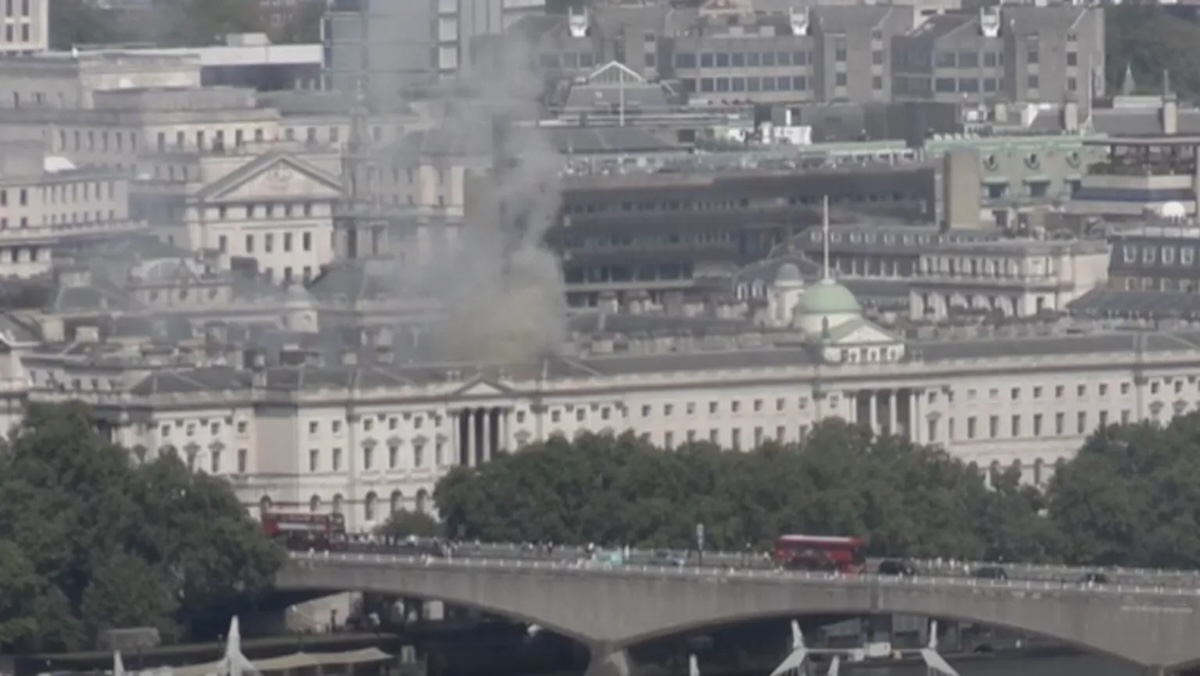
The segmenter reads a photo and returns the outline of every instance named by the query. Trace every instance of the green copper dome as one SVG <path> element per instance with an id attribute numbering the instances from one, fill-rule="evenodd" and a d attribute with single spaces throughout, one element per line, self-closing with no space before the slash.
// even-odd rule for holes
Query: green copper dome
<path id="1" fill-rule="evenodd" d="M 853 294 L 844 286 L 827 279 L 819 282 L 809 287 L 799 300 L 798 308 L 801 313 L 808 316 L 825 315 L 861 314 L 861 306 Z"/>

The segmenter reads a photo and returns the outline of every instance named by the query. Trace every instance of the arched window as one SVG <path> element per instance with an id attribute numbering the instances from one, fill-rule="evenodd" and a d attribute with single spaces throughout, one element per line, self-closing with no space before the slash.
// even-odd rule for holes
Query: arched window
<path id="1" fill-rule="evenodd" d="M 390 499 L 390 513 L 394 514 L 401 511 L 403 508 L 403 492 L 396 490 L 392 492 Z"/>
<path id="2" fill-rule="evenodd" d="M 364 519 L 369 522 L 374 520 L 375 518 L 376 505 L 378 497 L 374 491 L 370 491 L 366 496 L 363 507 L 364 509 Z"/>
<path id="3" fill-rule="evenodd" d="M 333 513 L 339 514 L 343 514 L 343 504 L 344 500 L 343 496 L 339 493 L 333 497 L 333 505 L 332 509 Z"/>
<path id="4" fill-rule="evenodd" d="M 320 512 L 322 503 L 321 499 L 318 495 L 314 495 L 310 498 L 309 505 L 310 512 L 315 513 Z"/>
<path id="5" fill-rule="evenodd" d="M 424 488 L 418 491 L 416 498 L 416 506 L 415 511 L 419 513 L 425 513 L 427 510 L 428 504 L 428 493 Z"/>

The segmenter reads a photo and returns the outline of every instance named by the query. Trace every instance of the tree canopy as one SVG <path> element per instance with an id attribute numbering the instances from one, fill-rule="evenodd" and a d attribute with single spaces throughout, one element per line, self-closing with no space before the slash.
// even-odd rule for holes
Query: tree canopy
<path id="1" fill-rule="evenodd" d="M 62 650 L 92 647 L 96 633 L 109 628 L 155 626 L 166 639 L 214 636 L 226 627 L 230 614 L 270 586 L 284 553 L 262 533 L 224 480 L 189 470 L 178 458 L 169 455 L 135 467 L 126 450 L 103 441 L 92 429 L 89 409 L 80 404 L 33 406 L 8 445 L 0 450 L 0 651 Z"/>
<path id="2" fill-rule="evenodd" d="M 1164 73 L 1169 73 L 1170 87 L 1181 97 L 1191 99 L 1200 94 L 1200 39 L 1200 23 L 1196 22 L 1189 8 L 1175 8 L 1153 3 L 1135 3 L 1105 6 L 1106 52 L 1106 79 L 1110 93 L 1120 93 L 1127 67 L 1132 74 L 1137 94 L 1157 94 L 1163 90 Z"/>
<path id="3" fill-rule="evenodd" d="M 99 7 L 84 0 L 52 0 L 49 9 L 51 46 L 56 49 L 68 49 L 76 45 L 141 42 L 151 42 L 163 46 L 204 46 L 218 44 L 223 36 L 233 33 L 265 32 L 277 43 L 319 41 L 319 22 L 326 6 L 322 0 L 304 0 L 291 7 L 283 22 L 276 24 L 269 20 L 259 0 L 153 0 L 148 8 L 136 10 L 118 10 Z"/>
<path id="4" fill-rule="evenodd" d="M 487 541 L 523 541 L 682 548 L 692 546 L 696 523 L 704 523 L 708 547 L 733 550 L 767 545 L 777 535 L 788 532 L 866 536 L 873 555 L 1189 567 L 1200 567 L 1200 533 L 1194 528 L 1200 512 L 1200 415 L 1181 417 L 1165 428 L 1148 424 L 1100 429 L 1086 442 L 1077 459 L 1062 466 L 1044 490 L 1021 483 L 1018 469 L 1003 471 L 984 481 L 984 473 L 936 448 L 915 445 L 896 437 L 876 437 L 865 429 L 836 421 L 821 423 L 802 444 L 768 444 L 748 453 L 728 453 L 704 442 L 665 452 L 631 433 L 618 436 L 585 434 L 572 441 L 556 437 L 477 468 L 455 468 L 439 484 L 434 494 L 448 534 Z"/>

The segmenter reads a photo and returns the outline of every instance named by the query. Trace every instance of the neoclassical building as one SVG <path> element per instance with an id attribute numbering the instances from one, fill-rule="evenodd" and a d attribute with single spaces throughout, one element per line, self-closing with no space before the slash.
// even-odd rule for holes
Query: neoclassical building
<path id="1" fill-rule="evenodd" d="M 593 327 L 559 356 L 500 366 L 392 361 L 275 366 L 249 359 L 244 368 L 149 366 L 145 361 L 65 355 L 12 337 L 5 342 L 7 395 L 39 401 L 83 400 L 93 405 L 99 428 L 132 451 L 135 461 L 177 452 L 198 470 L 228 477 L 249 509 L 265 504 L 307 510 L 343 511 L 353 529 L 365 529 L 382 522 L 396 508 L 431 510 L 434 483 L 454 465 L 485 463 L 496 453 L 560 434 L 633 430 L 667 448 L 705 440 L 738 452 L 768 441 L 802 440 L 815 423 L 833 416 L 942 447 L 957 457 L 987 467 L 1019 465 L 1027 482 L 1042 483 L 1099 425 L 1140 420 L 1164 421 L 1200 406 L 1200 332 L 1054 332 L 1031 326 L 906 341 L 865 317 L 854 294 L 828 277 L 805 285 L 794 266 L 783 265 L 771 289 L 767 325 L 712 319 L 597 314 L 574 318 L 573 325 Z"/>

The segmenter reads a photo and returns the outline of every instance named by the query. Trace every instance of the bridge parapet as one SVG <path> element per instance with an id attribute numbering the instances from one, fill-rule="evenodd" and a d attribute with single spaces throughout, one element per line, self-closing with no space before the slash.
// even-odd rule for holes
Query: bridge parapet
<path id="1" fill-rule="evenodd" d="M 1200 589 L 1120 584 L 1097 586 L 1051 581 L 1004 581 L 957 577 L 851 577 L 811 572 L 616 565 L 519 559 L 444 559 L 412 556 L 303 554 L 294 556 L 276 580 L 280 589 L 362 590 L 444 600 L 535 623 L 609 652 L 659 636 L 762 617 L 789 617 L 807 614 L 905 614 L 965 620 L 1041 634 L 1147 666 L 1173 666 L 1200 658 Z"/>

